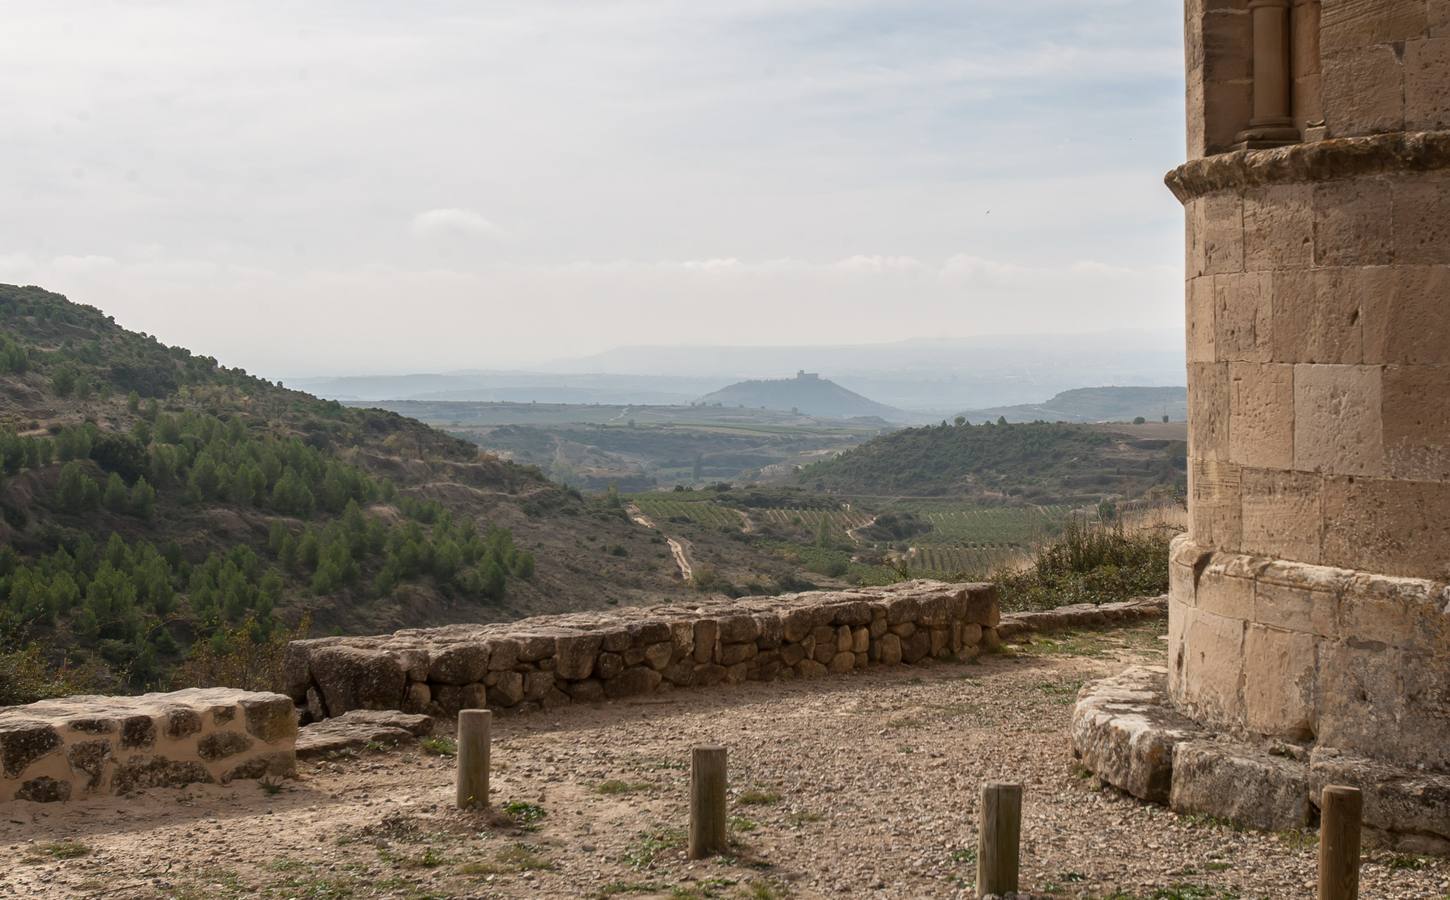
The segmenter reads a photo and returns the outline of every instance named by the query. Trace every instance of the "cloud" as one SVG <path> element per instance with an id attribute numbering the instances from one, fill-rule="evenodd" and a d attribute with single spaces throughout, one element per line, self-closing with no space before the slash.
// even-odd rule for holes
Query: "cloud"
<path id="1" fill-rule="evenodd" d="M 472 210 L 460 208 L 436 208 L 419 213 L 411 220 L 410 229 L 415 237 L 426 239 L 441 237 L 485 237 L 494 238 L 502 236 L 502 229 L 482 215 Z"/>

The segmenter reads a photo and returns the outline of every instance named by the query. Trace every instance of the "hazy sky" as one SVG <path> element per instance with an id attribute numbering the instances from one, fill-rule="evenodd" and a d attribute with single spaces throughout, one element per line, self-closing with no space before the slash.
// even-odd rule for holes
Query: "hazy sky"
<path id="1" fill-rule="evenodd" d="M 1177 0 L 742 0 L 452 2 L 357 0 L 181 2 L 4 2 L 0 46 L 0 281 L 36 283 L 105 309 L 125 324 L 269 376 L 511 366 L 635 343 L 847 343 L 991 333 L 1181 327 L 1182 213 L 1160 178 L 1183 159 L 1181 5 Z"/>

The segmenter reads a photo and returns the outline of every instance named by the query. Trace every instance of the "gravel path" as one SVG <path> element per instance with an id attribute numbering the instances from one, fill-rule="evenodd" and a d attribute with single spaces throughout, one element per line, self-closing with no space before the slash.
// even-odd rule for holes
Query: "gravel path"
<path id="1" fill-rule="evenodd" d="M 1073 767 L 1064 737 L 1072 701 L 1082 681 L 1118 671 L 1128 662 L 1162 658 L 1160 623 L 1131 629 L 1048 639 L 975 663 L 878 670 L 827 680 L 746 685 L 495 720 L 494 813 L 465 815 L 450 808 L 452 760 L 416 748 L 304 765 L 301 778 L 272 792 L 256 784 L 152 791 L 137 799 L 65 805 L 14 804 L 0 809 L 0 897 L 676 897 L 968 897 L 974 874 L 976 792 L 984 779 L 1015 779 L 1025 783 L 1023 885 L 1043 895 L 1196 900 L 1219 897 L 1312 898 L 1315 860 L 1313 835 L 1247 833 L 1183 818 L 1096 787 Z M 728 858 L 694 863 L 683 859 L 688 748 L 711 741 L 730 749 L 733 850 Z M 1450 894 L 1450 862 L 1378 853 L 1368 857 L 1362 878 L 1365 898 L 1443 898 Z"/>

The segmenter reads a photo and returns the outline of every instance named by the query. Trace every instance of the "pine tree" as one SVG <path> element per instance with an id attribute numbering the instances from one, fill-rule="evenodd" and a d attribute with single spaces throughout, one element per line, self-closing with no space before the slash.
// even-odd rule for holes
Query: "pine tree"
<path id="1" fill-rule="evenodd" d="M 62 468 L 57 489 L 60 506 L 67 512 L 80 513 L 95 508 L 99 499 L 99 488 L 84 464 L 78 461 L 71 461 Z"/>
<path id="2" fill-rule="evenodd" d="M 129 493 L 124 482 L 119 475 L 113 472 L 109 476 L 103 493 L 102 502 L 106 509 L 114 513 L 123 514 L 128 511 L 129 501 Z"/>
<path id="3" fill-rule="evenodd" d="M 130 492 L 129 505 L 131 514 L 145 521 L 151 521 L 154 517 L 156 497 L 156 491 L 144 477 L 140 477 Z"/>

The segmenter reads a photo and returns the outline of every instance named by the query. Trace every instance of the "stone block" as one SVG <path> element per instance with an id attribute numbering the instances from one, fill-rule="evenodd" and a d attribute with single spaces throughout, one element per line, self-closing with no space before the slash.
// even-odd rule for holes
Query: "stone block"
<path id="1" fill-rule="evenodd" d="M 626 670 L 616 677 L 604 683 L 604 690 L 607 697 L 616 698 L 653 693 L 661 684 L 663 677 L 659 672 L 646 666 L 637 666 Z"/>
<path id="2" fill-rule="evenodd" d="M 516 705 L 524 700 L 524 677 L 522 673 L 514 671 L 500 673 L 497 681 L 488 692 L 488 698 L 494 708 L 508 708 Z M 460 688 L 460 709 L 462 700 Z"/>
<path id="3" fill-rule="evenodd" d="M 1188 712 L 1201 721 L 1221 726 L 1238 726 L 1243 720 L 1242 683 L 1244 667 L 1244 634 L 1247 624 L 1242 620 L 1219 616 L 1197 609 L 1187 621 L 1182 641 L 1182 698 Z"/>
<path id="4" fill-rule="evenodd" d="M 430 735 L 434 727 L 433 719 L 429 716 L 408 714 L 392 711 L 356 710 L 337 717 L 308 725 L 299 732 L 296 743 L 296 758 L 301 759 L 313 759 L 337 753 L 362 750 L 370 744 L 393 745 L 411 743 L 418 737 Z"/>
<path id="5" fill-rule="evenodd" d="M 1322 5 L 1320 44 L 1322 55 L 1329 56 L 1355 50 L 1368 46 L 1408 40 L 1422 36 L 1428 28 L 1426 0 L 1331 0 Z"/>
<path id="6" fill-rule="evenodd" d="M 1384 472 L 1381 391 L 1381 371 L 1380 367 L 1300 364 L 1294 367 L 1294 468 L 1340 475 L 1376 475 Z"/>
<path id="7" fill-rule="evenodd" d="M 1270 360 L 1273 351 L 1272 334 L 1272 272 L 1251 272 L 1214 276 L 1214 312 L 1216 360 L 1261 362 Z"/>
<path id="8" fill-rule="evenodd" d="M 695 622 L 693 640 L 693 658 L 698 663 L 707 663 L 711 661 L 718 651 L 719 635 L 719 623 L 711 619 L 702 619 Z"/>
<path id="9" fill-rule="evenodd" d="M 1430 481 L 1450 481 L 1450 369 L 1423 365 L 1387 365 L 1382 376 L 1383 440 L 1385 444 L 1385 469 L 1391 477 Z"/>
<path id="10" fill-rule="evenodd" d="M 722 646 L 719 661 L 724 666 L 731 666 L 749 660 L 756 656 L 759 651 L 756 643 L 740 643 L 726 644 Z"/>
<path id="11" fill-rule="evenodd" d="M 1311 823 L 1312 811 L 1309 802 L 1309 772 L 1306 763 L 1267 753 L 1249 745 L 1216 741 L 1191 740 L 1177 743 L 1173 750 L 1170 807 L 1180 814 L 1206 815 L 1263 830 L 1278 831 L 1304 828 Z"/>
<path id="12" fill-rule="evenodd" d="M 724 617 L 720 622 L 720 639 L 722 643 L 733 643 L 758 640 L 760 634 L 758 625 L 753 617 L 746 615 Z"/>
<path id="13" fill-rule="evenodd" d="M 490 646 L 482 642 L 451 645 L 442 649 L 432 656 L 426 681 L 457 685 L 462 685 L 480 681 L 488 670 Z"/>
<path id="14" fill-rule="evenodd" d="M 1242 537 L 1239 549 L 1246 553 L 1281 558 L 1314 564 L 1320 562 L 1322 538 L 1321 476 L 1315 473 L 1245 468 L 1242 472 Z"/>
<path id="15" fill-rule="evenodd" d="M 1253 617 L 1255 584 L 1252 578 L 1227 575 L 1223 560 L 1216 560 L 1205 568 L 1198 580 L 1194 601 L 1197 608 L 1214 615 L 1247 621 Z"/>
<path id="16" fill-rule="evenodd" d="M 1195 543 L 1205 546 L 1231 549 L 1239 547 L 1242 535 L 1242 512 L 1241 508 L 1242 474 L 1241 466 L 1227 461 L 1197 459 L 1190 455 L 1189 464 L 1189 533 Z"/>
<path id="17" fill-rule="evenodd" d="M 1249 730 L 1262 735 L 1296 741 L 1312 740 L 1315 729 L 1317 694 L 1316 639 L 1314 635 L 1250 624 L 1245 635 L 1243 696 L 1245 725 Z"/>
<path id="18" fill-rule="evenodd" d="M 1189 387 L 1188 391 L 1189 413 L 1189 456 L 1201 460 L 1227 460 L 1229 456 L 1230 395 L 1228 363 L 1189 364 Z"/>
<path id="19" fill-rule="evenodd" d="M 1450 544 L 1450 483 L 1367 478 L 1326 477 L 1323 488 L 1324 524 L 1323 563 L 1402 576 L 1438 579 L 1450 579 L 1450 562 L 1443 549 Z"/>
<path id="20" fill-rule="evenodd" d="M 557 661 L 557 671 L 560 677 L 571 680 L 581 680 L 590 676 L 594 669 L 602 644 L 602 635 L 585 633 L 574 635 L 560 636 L 555 639 L 554 655 Z"/>
<path id="21" fill-rule="evenodd" d="M 1187 363 L 1212 363 L 1217 361 L 1216 350 L 1217 325 L 1215 319 L 1216 298 L 1215 293 L 1215 276 L 1200 276 L 1189 279 L 1186 292 Z"/>
<path id="22" fill-rule="evenodd" d="M 1413 175 L 1393 181 L 1395 259 L 1397 263 L 1412 265 L 1450 265 L 1450 192 L 1442 173 Z M 1450 93 L 1450 80 L 1445 89 Z"/>
<path id="23" fill-rule="evenodd" d="M 1385 324 L 1366 344 L 1366 362 L 1411 365 L 1450 365 L 1450 343 L 1442 339 L 1441 328 L 1447 299 L 1450 295 L 1450 266 L 1396 266 L 1389 274 L 1390 285 L 1384 292 L 1387 309 Z"/>
<path id="24" fill-rule="evenodd" d="M 1119 675 L 1084 686 L 1073 711 L 1070 732 L 1073 752 L 1083 766 L 1107 783 L 1138 798 L 1159 803 L 1168 803 L 1173 780 L 1174 747 L 1181 742 L 1207 737 L 1200 728 L 1171 708 L 1164 693 L 1165 671 L 1157 667 L 1131 667 Z"/>
<path id="25" fill-rule="evenodd" d="M 310 653 L 309 666 L 311 676 L 318 687 L 328 715 L 333 716 L 356 709 L 397 709 L 401 707 L 406 681 L 405 673 L 397 660 L 384 653 L 343 646 L 327 646 Z"/>
<path id="26" fill-rule="evenodd" d="M 928 630 L 918 629 L 913 634 L 902 641 L 901 658 L 903 662 L 913 665 L 928 657 L 931 653 L 932 646 L 931 635 Z"/>
<path id="27" fill-rule="evenodd" d="M 644 650 L 644 662 L 658 671 L 662 671 L 671 662 L 676 647 L 672 641 L 663 641 L 647 645 Z"/>
<path id="28" fill-rule="evenodd" d="M 1382 183 L 1366 179 L 1348 179 L 1315 184 L 1313 197 L 1315 220 L 1314 250 L 1316 267 L 1386 265 L 1394 261 L 1393 208 L 1391 195 Z"/>
<path id="29" fill-rule="evenodd" d="M 879 660 L 884 665 L 896 665 L 902 663 L 902 644 L 899 636 L 888 633 L 880 638 L 880 649 Z"/>
<path id="30" fill-rule="evenodd" d="M 485 642 L 489 648 L 489 657 L 488 670 L 493 671 L 510 671 L 520 663 L 520 646 L 518 641 L 500 638 Z"/>
<path id="31" fill-rule="evenodd" d="M 1235 362 L 1229 364 L 1228 459 L 1245 467 L 1288 469 L 1293 465 L 1294 407 L 1293 365 L 1269 364 Z"/>
<path id="32" fill-rule="evenodd" d="M 1317 749 L 1311 754 L 1309 767 L 1311 796 L 1318 798 L 1326 785 L 1341 785 L 1359 788 L 1363 797 L 1363 822 L 1367 828 L 1387 835 L 1391 843 L 1405 851 L 1444 854 L 1450 851 L 1450 775 L 1397 767 L 1366 758 L 1343 754 L 1327 749 Z"/>
<path id="33" fill-rule="evenodd" d="M 1306 184 L 1280 184 L 1253 187 L 1246 192 L 1244 202 L 1245 269 L 1254 272 L 1309 268 L 1313 260 L 1313 219 L 1312 188 Z"/>
<path id="34" fill-rule="evenodd" d="M 596 679 L 586 679 L 586 680 L 567 683 L 565 690 L 574 702 L 596 702 L 605 699 L 603 683 Z"/>
<path id="35" fill-rule="evenodd" d="M 1386 133 L 1402 130 L 1405 122 L 1404 71 L 1394 47 L 1386 43 L 1354 47 L 1323 59 L 1322 82 L 1324 113 L 1331 138 Z"/>
<path id="36" fill-rule="evenodd" d="M 625 669 L 624 657 L 620 653 L 604 652 L 598 656 L 594 675 L 601 679 L 607 680 L 616 676 Z"/>
<path id="37" fill-rule="evenodd" d="M 1206 197 L 1201 200 L 1203 244 L 1202 274 L 1217 275 L 1244 271 L 1244 241 L 1243 200 L 1237 193 L 1219 192 Z"/>
<path id="38" fill-rule="evenodd" d="M 1407 131 L 1430 131 L 1450 128 L 1450 35 L 1407 42 L 1405 49 L 1405 114 Z"/>
<path id="39" fill-rule="evenodd" d="M 836 654 L 827 665 L 828 671 L 833 674 L 843 674 L 852 670 L 855 666 L 855 655 L 850 651 L 841 651 Z"/>

